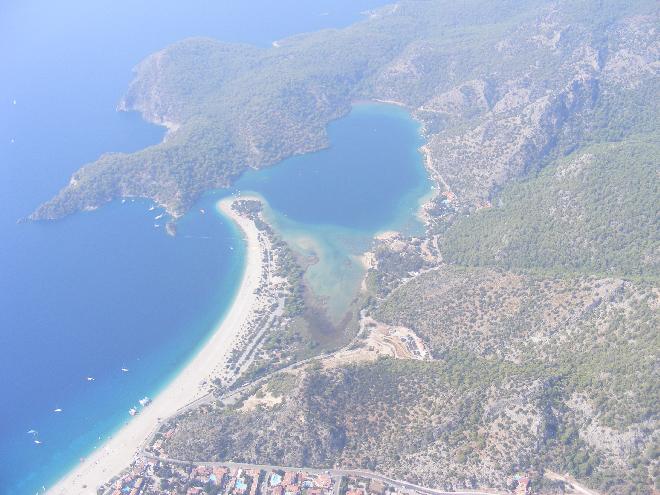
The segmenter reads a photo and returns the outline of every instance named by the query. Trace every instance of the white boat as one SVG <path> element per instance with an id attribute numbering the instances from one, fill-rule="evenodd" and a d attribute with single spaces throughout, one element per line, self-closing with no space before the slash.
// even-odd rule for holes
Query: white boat
<path id="1" fill-rule="evenodd" d="M 155 217 L 155 220 L 157 220 L 161 219 L 164 215 L 164 213 L 163 213 L 159 214 L 159 215 Z"/>
<path id="2" fill-rule="evenodd" d="M 206 212 L 206 210 L 205 209 L 201 209 L 199 210 L 201 214 L 205 214 Z"/>
<path id="3" fill-rule="evenodd" d="M 130 370 L 126 368 L 121 368 L 121 371 L 123 372 L 127 372 Z"/>
<path id="4" fill-rule="evenodd" d="M 136 416 L 138 414 L 138 410 L 137 409 L 133 407 L 134 408 L 129 409 L 129 414 L 132 416 Z"/>
<path id="5" fill-rule="evenodd" d="M 38 445 L 42 443 L 40 440 L 34 440 L 34 443 Z"/>
<path id="6" fill-rule="evenodd" d="M 151 206 L 148 211 L 153 211 L 155 208 L 155 206 Z"/>
<path id="7" fill-rule="evenodd" d="M 35 435 L 39 432 L 35 431 L 37 430 L 31 429 L 27 431 L 27 434 Z"/>
<path id="8" fill-rule="evenodd" d="M 147 396 L 146 395 L 143 399 L 139 400 L 139 402 L 142 407 L 146 407 L 147 406 L 152 402 L 150 398 Z"/>
<path id="9" fill-rule="evenodd" d="M 86 379 L 91 382 L 91 381 L 95 381 L 95 378 L 93 377 L 88 376 Z"/>
<path id="10" fill-rule="evenodd" d="M 61 408 L 57 408 L 52 412 L 59 413 L 63 411 Z"/>

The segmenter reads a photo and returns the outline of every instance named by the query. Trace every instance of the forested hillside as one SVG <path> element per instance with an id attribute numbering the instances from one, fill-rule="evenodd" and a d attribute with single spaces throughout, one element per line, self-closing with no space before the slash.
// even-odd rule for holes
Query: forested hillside
<path id="1" fill-rule="evenodd" d="M 167 444 L 167 455 L 179 459 L 227 460 L 322 467 L 338 466 L 370 469 L 425 485 L 452 489 L 482 487 L 512 488 L 515 474 L 535 473 L 537 490 L 549 483 L 539 478 L 545 468 L 570 473 L 607 493 L 646 493 L 653 484 L 657 460 L 658 427 L 657 404 L 659 400 L 657 354 L 660 345 L 657 288 L 613 279 L 544 279 L 485 269 L 444 267 L 427 273 L 400 287 L 382 306 L 376 316 L 385 323 L 408 326 L 427 342 L 434 356 L 431 362 L 383 359 L 373 363 L 326 369 L 312 367 L 285 380 L 276 379 L 255 393 L 257 397 L 271 391 L 282 396 L 279 403 L 250 409 L 241 404 L 176 419 L 176 433 Z"/>
<path id="2" fill-rule="evenodd" d="M 234 404 L 213 403 L 166 422 L 175 431 L 162 445 L 168 455 L 185 460 L 229 460 L 292 465 L 362 467 L 437 488 L 514 488 L 516 475 L 528 474 L 537 493 L 562 493 L 562 486 L 543 477 L 547 469 L 567 473 L 604 494 L 656 493 L 660 489 L 659 438 L 660 403 L 658 293 L 660 238 L 658 215 L 660 16 L 656 2 L 615 0 L 505 1 L 402 0 L 350 27 L 297 36 L 265 49 L 194 38 L 168 47 L 142 61 L 122 105 L 171 128 L 165 142 L 132 154 L 109 154 L 79 170 L 59 195 L 36 210 L 33 219 L 53 219 L 124 196 L 146 196 L 165 206 L 174 217 L 182 215 L 205 190 L 226 185 L 247 168 L 265 167 L 293 154 L 326 147 L 326 124 L 349 111 L 354 99 L 382 99 L 404 104 L 424 126 L 426 166 L 439 194 L 425 205 L 426 233 L 416 239 L 400 237 L 375 242 L 365 293 L 360 334 L 350 347 L 361 359 L 315 362 L 287 375 L 276 375 Z M 421 340 L 429 355 L 379 358 L 374 334 L 402 327 Z"/>
<path id="3" fill-rule="evenodd" d="M 111 153 L 80 169 L 58 195 L 35 211 L 32 219 L 53 219 L 124 196 L 147 197 L 166 207 L 175 218 L 183 214 L 204 191 L 228 185 L 241 171 L 273 164 L 288 156 L 327 146 L 325 127 L 329 121 L 347 113 L 353 100 L 368 98 L 396 100 L 412 108 L 428 132 L 428 161 L 440 184 L 456 194 L 460 205 L 474 206 L 486 200 L 497 187 L 549 151 L 564 129 L 570 129 L 583 113 L 599 107 L 598 102 L 622 93 L 626 99 L 630 91 L 643 86 L 650 95 L 657 89 L 653 64 L 657 57 L 652 1 L 623 2 L 586 0 L 555 4 L 538 0 L 493 2 L 474 0 L 464 2 L 408 0 L 370 14 L 367 19 L 343 30 L 327 30 L 294 37 L 267 49 L 203 39 L 184 40 L 148 57 L 137 66 L 135 78 L 119 108 L 139 111 L 149 120 L 170 127 L 165 142 L 131 154 Z M 629 126 L 631 118 L 625 113 L 619 117 Z"/>
<path id="4" fill-rule="evenodd" d="M 443 240 L 442 250 L 448 261 L 460 264 L 500 267 L 506 269 L 531 269 L 554 273 L 590 273 L 605 276 L 622 276 L 657 280 L 660 273 L 660 254 L 658 250 L 660 193 L 658 186 L 657 174 L 660 157 L 659 134 L 628 137 L 624 141 L 599 144 L 582 148 L 541 171 L 538 175 L 507 186 L 491 208 L 482 210 L 461 220 L 449 230 Z"/>

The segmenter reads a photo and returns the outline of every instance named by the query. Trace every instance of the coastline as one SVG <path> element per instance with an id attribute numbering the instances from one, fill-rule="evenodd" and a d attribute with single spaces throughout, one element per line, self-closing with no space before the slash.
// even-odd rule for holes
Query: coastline
<path id="1" fill-rule="evenodd" d="M 239 215 L 230 208 L 235 198 L 225 198 L 217 203 L 218 210 L 237 224 L 243 233 L 247 241 L 245 267 L 240 286 L 228 311 L 206 343 L 183 369 L 155 398 L 152 404 L 143 409 L 99 448 L 57 482 L 47 493 L 51 495 L 96 495 L 98 487 L 130 465 L 144 442 L 157 427 L 161 420 L 173 415 L 184 406 L 208 393 L 211 379 L 228 359 L 232 350 L 241 338 L 245 328 L 244 322 L 250 318 L 258 302 L 255 291 L 259 287 L 264 259 L 264 254 L 254 222 Z"/>

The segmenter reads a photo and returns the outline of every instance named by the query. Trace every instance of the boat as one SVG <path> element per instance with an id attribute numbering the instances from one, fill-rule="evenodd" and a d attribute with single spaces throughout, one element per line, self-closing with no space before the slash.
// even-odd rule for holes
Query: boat
<path id="1" fill-rule="evenodd" d="M 147 406 L 152 402 L 150 398 L 147 396 L 143 397 L 145 398 L 139 400 L 139 402 L 142 407 L 146 407 Z"/>
<path id="2" fill-rule="evenodd" d="M 138 414 L 138 410 L 134 407 L 130 409 L 129 410 L 129 414 L 132 416 L 136 416 Z"/>
<path id="3" fill-rule="evenodd" d="M 123 372 L 127 372 L 130 370 L 126 368 L 121 368 L 121 371 Z"/>
<path id="4" fill-rule="evenodd" d="M 52 412 L 59 413 L 63 411 L 61 408 L 57 408 Z"/>
<path id="5" fill-rule="evenodd" d="M 202 208 L 202 209 L 199 210 L 201 214 L 205 214 L 206 212 L 206 210 Z"/>
<path id="6" fill-rule="evenodd" d="M 86 379 L 91 382 L 91 381 L 95 381 L 95 378 L 90 376 L 89 375 Z"/>
<path id="7" fill-rule="evenodd" d="M 157 220 L 161 219 L 164 215 L 164 213 L 163 213 L 159 214 L 159 215 L 155 217 L 155 220 Z"/>
<path id="8" fill-rule="evenodd" d="M 34 443 L 38 445 L 42 443 L 40 440 L 34 440 Z"/>
<path id="9" fill-rule="evenodd" d="M 27 434 L 35 435 L 39 432 L 35 431 L 37 430 L 31 429 L 27 431 Z"/>
<path id="10" fill-rule="evenodd" d="M 148 211 L 153 211 L 155 208 L 155 206 L 151 206 Z"/>

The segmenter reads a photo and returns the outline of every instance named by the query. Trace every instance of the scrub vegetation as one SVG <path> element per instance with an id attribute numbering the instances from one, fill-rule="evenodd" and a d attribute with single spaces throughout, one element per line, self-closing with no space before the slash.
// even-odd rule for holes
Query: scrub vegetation
<path id="1" fill-rule="evenodd" d="M 60 194 L 37 209 L 33 219 L 56 218 L 124 196 L 150 197 L 176 217 L 182 215 L 204 191 L 231 183 L 243 170 L 271 165 L 289 156 L 326 147 L 325 125 L 348 112 L 354 99 L 380 99 L 404 104 L 424 126 L 426 166 L 439 194 L 425 206 L 426 234 L 414 239 L 397 236 L 375 242 L 366 283 L 368 297 L 361 316 L 372 318 L 349 349 L 371 353 L 368 333 L 378 326 L 407 328 L 424 342 L 431 356 L 420 359 L 372 359 L 307 363 L 284 377 L 276 374 L 258 386 L 277 392 L 278 401 L 250 409 L 220 401 L 166 421 L 166 428 L 176 427 L 162 447 L 171 458 L 199 461 L 224 460 L 322 467 L 363 468 L 437 488 L 513 488 L 517 474 L 532 477 L 531 490 L 548 493 L 562 489 L 543 477 L 548 470 L 569 474 L 594 489 L 613 494 L 654 493 L 660 488 L 658 456 L 660 405 L 658 294 L 659 259 L 658 192 L 659 13 L 655 2 L 614 0 L 502 1 L 405 0 L 374 12 L 350 28 L 299 35 L 266 49 L 193 38 L 164 49 L 142 62 L 121 107 L 140 111 L 150 120 L 171 126 L 165 142 L 132 154 L 108 154 L 79 170 Z M 292 318 L 304 315 L 305 288 L 296 283 L 285 309 Z M 290 281 L 302 276 L 303 267 L 293 256 L 281 266 Z M 317 332 L 321 320 L 306 319 Z M 274 351 L 280 337 L 269 336 Z"/>

